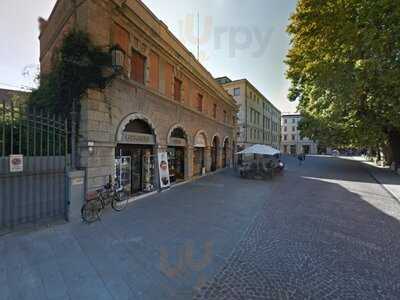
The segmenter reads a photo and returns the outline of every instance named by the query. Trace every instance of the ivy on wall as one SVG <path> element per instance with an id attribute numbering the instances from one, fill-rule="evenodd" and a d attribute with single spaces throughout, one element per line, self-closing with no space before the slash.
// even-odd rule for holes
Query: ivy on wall
<path id="1" fill-rule="evenodd" d="M 111 68 L 112 62 L 110 53 L 106 52 L 92 44 L 87 33 L 80 31 L 72 31 L 66 35 L 58 52 L 58 56 L 50 73 L 40 76 L 40 85 L 38 89 L 32 91 L 28 104 L 39 109 L 45 109 L 52 112 L 66 116 L 72 111 L 74 99 L 77 105 L 75 110 L 79 111 L 79 100 L 84 94 L 88 88 L 105 88 L 110 81 L 112 80 L 113 76 L 105 76 L 103 71 L 107 68 Z"/>

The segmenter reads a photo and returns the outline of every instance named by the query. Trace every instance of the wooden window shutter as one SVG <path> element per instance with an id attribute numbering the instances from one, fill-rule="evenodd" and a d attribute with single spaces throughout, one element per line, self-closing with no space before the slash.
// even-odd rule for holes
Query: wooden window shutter
<path id="1" fill-rule="evenodd" d="M 167 63 L 165 63 L 164 77 L 165 83 L 165 94 L 168 98 L 172 98 L 172 92 L 173 74 L 173 67 L 171 64 Z"/>
<path id="2" fill-rule="evenodd" d="M 132 51 L 131 66 L 131 79 L 144 85 L 145 65 L 146 58 L 138 52 L 136 51 Z"/>
<path id="3" fill-rule="evenodd" d="M 197 110 L 200 112 L 204 111 L 203 110 L 203 95 L 199 94 L 197 96 Z"/>
<path id="4" fill-rule="evenodd" d="M 150 75 L 149 82 L 149 86 L 154 89 L 158 90 L 159 88 L 159 55 L 152 51 L 150 51 L 149 58 L 150 72 L 149 77 Z"/>
<path id="5" fill-rule="evenodd" d="M 181 91 L 182 83 L 179 79 L 175 78 L 174 85 L 174 99 L 179 102 L 181 101 Z"/>
<path id="6" fill-rule="evenodd" d="M 119 25 L 115 23 L 113 25 L 113 42 L 120 47 L 126 52 L 124 53 L 128 53 L 129 43 L 130 38 L 129 37 L 129 32 Z"/>

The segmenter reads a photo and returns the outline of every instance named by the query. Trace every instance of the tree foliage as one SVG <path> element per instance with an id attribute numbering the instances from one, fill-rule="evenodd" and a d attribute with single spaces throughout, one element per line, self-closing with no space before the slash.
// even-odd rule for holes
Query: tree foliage
<path id="1" fill-rule="evenodd" d="M 80 31 L 72 31 L 66 35 L 60 48 L 57 52 L 58 56 L 51 72 L 40 77 L 40 84 L 39 88 L 33 91 L 29 100 L 29 104 L 40 109 L 42 108 L 65 115 L 71 112 L 74 98 L 79 105 L 79 100 L 88 88 L 104 88 L 112 78 L 103 75 L 104 68 L 111 67 L 111 58 L 110 54 L 97 47 L 93 46 L 87 34 Z"/>
<path id="2" fill-rule="evenodd" d="M 289 68 L 287 74 L 292 83 L 289 95 L 290 100 L 299 100 L 299 111 L 305 116 L 301 126 L 306 135 L 322 141 L 327 145 L 336 146 L 354 145 L 359 146 L 374 146 L 388 143 L 392 149 L 396 161 L 400 162 L 400 85 L 398 81 L 400 77 L 400 1 L 386 0 L 300 0 L 287 30 L 291 37 L 291 45 L 286 62 Z"/>

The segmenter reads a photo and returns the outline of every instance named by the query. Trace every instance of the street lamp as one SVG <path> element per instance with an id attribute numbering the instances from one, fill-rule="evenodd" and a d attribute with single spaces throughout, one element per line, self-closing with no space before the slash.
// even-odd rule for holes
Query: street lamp
<path id="1" fill-rule="evenodd" d="M 121 49 L 117 44 L 110 49 L 110 52 L 112 60 L 112 67 L 115 73 L 121 72 L 124 69 L 125 53 L 123 49 Z"/>

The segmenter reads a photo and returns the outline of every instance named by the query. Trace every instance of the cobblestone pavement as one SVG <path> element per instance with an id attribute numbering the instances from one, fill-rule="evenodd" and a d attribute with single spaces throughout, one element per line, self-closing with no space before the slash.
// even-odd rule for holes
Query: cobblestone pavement
<path id="1" fill-rule="evenodd" d="M 377 184 L 357 162 L 325 157 L 323 158 L 309 157 L 302 168 L 289 158 L 289 169 L 273 192 L 274 197 L 266 199 L 265 205 L 246 232 L 222 269 L 196 293 L 195 299 L 329 299 L 400 299 L 400 206 L 381 186 Z"/>
<path id="2" fill-rule="evenodd" d="M 192 299 L 195 286 L 200 286 L 221 268 L 244 232 L 269 197 L 275 182 L 243 181 L 228 170 L 199 180 L 135 202 L 124 211 L 118 214 L 108 210 L 103 216 L 102 221 L 91 225 L 71 223 L 30 232 L 22 232 L 0 237 L 0 300 L 47 299 L 93 300 L 106 299 Z"/>
<path id="3" fill-rule="evenodd" d="M 242 180 L 229 171 L 210 176 L 134 203 L 121 213 L 107 211 L 100 222 L 90 225 L 71 223 L 30 232 L 22 232 L 0 237 L 0 300 L 43 299 L 97 300 L 102 299 L 228 299 L 377 299 L 400 299 L 400 264 L 398 256 L 400 252 L 400 209 L 381 186 L 377 184 L 357 162 L 328 158 L 311 158 L 301 167 L 288 158 L 288 171 L 271 181 Z"/>

